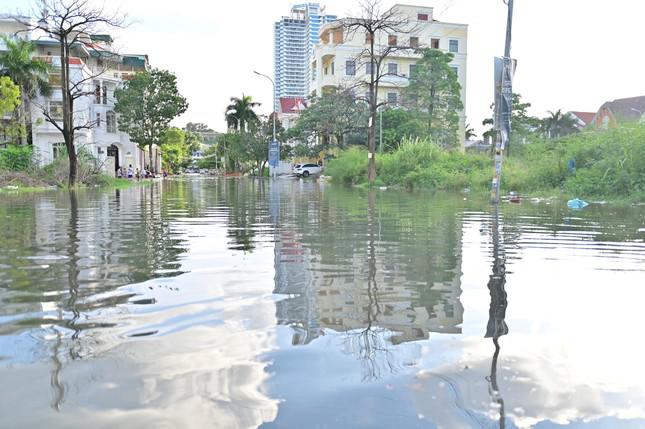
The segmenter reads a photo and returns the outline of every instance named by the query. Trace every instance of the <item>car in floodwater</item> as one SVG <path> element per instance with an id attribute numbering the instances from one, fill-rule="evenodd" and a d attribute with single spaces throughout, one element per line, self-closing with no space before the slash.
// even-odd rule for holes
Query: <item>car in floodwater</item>
<path id="1" fill-rule="evenodd" d="M 311 175 L 319 175 L 322 171 L 322 167 L 316 164 L 310 163 L 305 164 L 297 164 L 294 166 L 293 173 L 298 177 L 308 177 Z"/>

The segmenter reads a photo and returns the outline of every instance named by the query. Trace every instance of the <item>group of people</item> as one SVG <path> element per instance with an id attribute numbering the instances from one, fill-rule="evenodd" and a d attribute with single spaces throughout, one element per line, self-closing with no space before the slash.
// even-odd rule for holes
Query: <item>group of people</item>
<path id="1" fill-rule="evenodd" d="M 118 178 L 137 179 L 154 178 L 156 177 L 155 173 L 146 166 L 146 167 L 140 170 L 139 167 L 133 168 L 131 164 L 127 168 L 123 167 L 118 168 L 116 172 L 117 179 Z M 164 178 L 167 177 L 167 173 L 163 169 L 162 174 Z"/>

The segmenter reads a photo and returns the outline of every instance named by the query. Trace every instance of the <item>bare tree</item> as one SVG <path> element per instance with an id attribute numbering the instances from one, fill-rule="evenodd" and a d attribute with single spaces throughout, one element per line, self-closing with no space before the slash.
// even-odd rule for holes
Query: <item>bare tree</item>
<path id="1" fill-rule="evenodd" d="M 74 107 L 75 101 L 82 97 L 89 96 L 95 93 L 91 84 L 93 80 L 101 75 L 109 68 L 108 63 L 117 56 L 100 50 L 96 51 L 99 56 L 105 56 L 107 61 L 105 66 L 94 68 L 89 74 L 85 74 L 75 79 L 70 75 L 70 61 L 73 57 L 72 53 L 80 47 L 91 43 L 90 35 L 109 27 L 123 27 L 126 18 L 117 14 L 108 14 L 103 7 L 94 7 L 89 0 L 38 0 L 32 14 L 36 21 L 17 18 L 28 30 L 41 30 L 59 42 L 61 71 L 60 88 L 62 92 L 62 122 L 45 106 L 40 106 L 46 121 L 52 124 L 62 133 L 69 158 L 69 173 L 68 182 L 70 189 L 76 185 L 78 160 L 75 145 L 75 137 L 76 131 L 93 128 L 98 123 L 89 117 L 84 118 L 80 115 L 75 115 Z"/>
<path id="2" fill-rule="evenodd" d="M 387 101 L 378 101 L 379 86 L 383 78 L 390 76 L 401 76 L 396 73 L 391 73 L 386 67 L 386 59 L 396 52 L 404 51 L 413 52 L 415 47 L 410 46 L 412 42 L 405 45 L 399 43 L 401 35 L 414 33 L 416 26 L 412 24 L 407 16 L 398 14 L 395 8 L 381 12 L 381 0 L 362 0 L 360 4 L 361 16 L 357 18 L 348 18 L 340 20 L 340 25 L 346 38 L 350 38 L 365 35 L 365 47 L 357 56 L 357 64 L 368 64 L 369 74 L 363 79 L 355 81 L 354 88 L 361 86 L 367 86 L 366 97 L 356 97 L 365 101 L 369 107 L 368 138 L 369 161 L 368 166 L 368 181 L 372 185 L 376 178 L 376 165 L 375 161 L 376 143 L 376 120 L 378 108 L 385 105 Z"/>

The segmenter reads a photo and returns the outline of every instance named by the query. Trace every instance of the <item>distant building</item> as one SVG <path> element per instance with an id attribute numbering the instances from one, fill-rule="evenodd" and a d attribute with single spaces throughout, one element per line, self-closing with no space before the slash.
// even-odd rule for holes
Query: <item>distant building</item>
<path id="1" fill-rule="evenodd" d="M 302 97 L 283 97 L 279 99 L 278 118 L 286 131 L 294 126 L 302 111 L 306 109 L 308 101 Z"/>
<path id="2" fill-rule="evenodd" d="M 441 22 L 433 19 L 433 7 L 408 5 L 394 5 L 391 10 L 396 18 L 408 19 L 407 32 L 399 34 L 383 31 L 374 43 L 378 46 L 391 46 L 412 48 L 391 51 L 386 60 L 387 75 L 380 79 L 378 101 L 385 101 L 390 105 L 395 105 L 400 102 L 402 88 L 408 85 L 408 79 L 421 56 L 413 49 L 426 47 L 438 49 L 451 53 L 455 56 L 451 65 L 456 73 L 461 87 L 461 96 L 464 109 L 460 114 L 459 141 L 463 141 L 465 130 L 467 43 L 467 24 Z M 367 89 L 366 79 L 372 66 L 365 55 L 365 50 L 370 41 L 364 32 L 358 31 L 347 34 L 337 23 L 328 23 L 321 27 L 319 43 L 315 47 L 310 66 L 311 70 L 311 92 L 320 95 L 340 87 L 352 88 L 357 95 L 363 96 Z"/>
<path id="3" fill-rule="evenodd" d="M 275 108 L 277 112 L 279 105 L 279 98 L 284 97 L 307 97 L 309 93 L 309 61 L 313 51 L 313 47 L 317 40 L 320 27 L 325 23 L 335 20 L 337 16 L 324 14 L 324 8 L 317 3 L 295 4 L 291 9 L 290 16 L 284 16 L 274 24 L 274 54 Z"/>
<path id="4" fill-rule="evenodd" d="M 645 117 L 645 96 L 638 96 L 629 98 L 617 99 L 603 104 L 595 114 L 591 122 L 594 129 L 603 129 L 614 128 L 622 124 L 620 123 L 642 121 Z"/>
<path id="5" fill-rule="evenodd" d="M 118 130 L 118 116 L 114 111 L 115 98 L 114 91 L 138 72 L 150 69 L 147 54 L 118 54 L 112 47 L 112 37 L 106 34 L 83 34 L 71 48 L 70 57 L 70 79 L 73 84 L 83 84 L 87 92 L 75 100 L 74 111 L 75 126 L 87 126 L 76 131 L 75 142 L 77 149 L 82 148 L 95 158 L 106 173 L 114 175 L 118 168 L 131 166 L 141 169 L 147 166 L 158 169 L 161 167 L 160 150 L 153 145 L 153 160 L 149 159 L 148 150 L 142 150 L 129 138 L 128 134 Z M 62 134 L 56 126 L 44 120 L 43 109 L 47 110 L 54 120 L 62 122 L 63 105 L 60 86 L 61 72 L 61 63 L 59 42 L 43 31 L 25 31 L 26 27 L 11 17 L 0 18 L 0 34 L 28 39 L 36 46 L 35 57 L 44 61 L 50 65 L 49 82 L 53 89 L 49 97 L 38 96 L 32 103 L 32 118 L 34 123 L 32 132 L 33 144 L 36 149 L 41 164 L 46 165 L 64 154 L 65 146 Z M 0 40 L 0 51 L 6 48 Z"/>
<path id="6" fill-rule="evenodd" d="M 595 115 L 595 112 L 570 111 L 566 113 L 576 121 L 576 127 L 581 130 L 587 127 L 592 122 Z"/>

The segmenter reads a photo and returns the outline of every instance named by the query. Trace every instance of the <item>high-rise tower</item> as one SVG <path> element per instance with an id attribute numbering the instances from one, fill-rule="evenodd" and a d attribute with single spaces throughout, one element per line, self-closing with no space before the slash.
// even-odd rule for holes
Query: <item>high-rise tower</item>
<path id="1" fill-rule="evenodd" d="M 278 110 L 280 97 L 307 97 L 309 93 L 309 64 L 313 51 L 313 46 L 317 43 L 319 28 L 325 23 L 335 20 L 337 16 L 324 14 L 324 8 L 317 3 L 307 3 L 294 5 L 289 16 L 284 16 L 274 24 L 274 67 L 275 89 L 275 109 Z"/>

